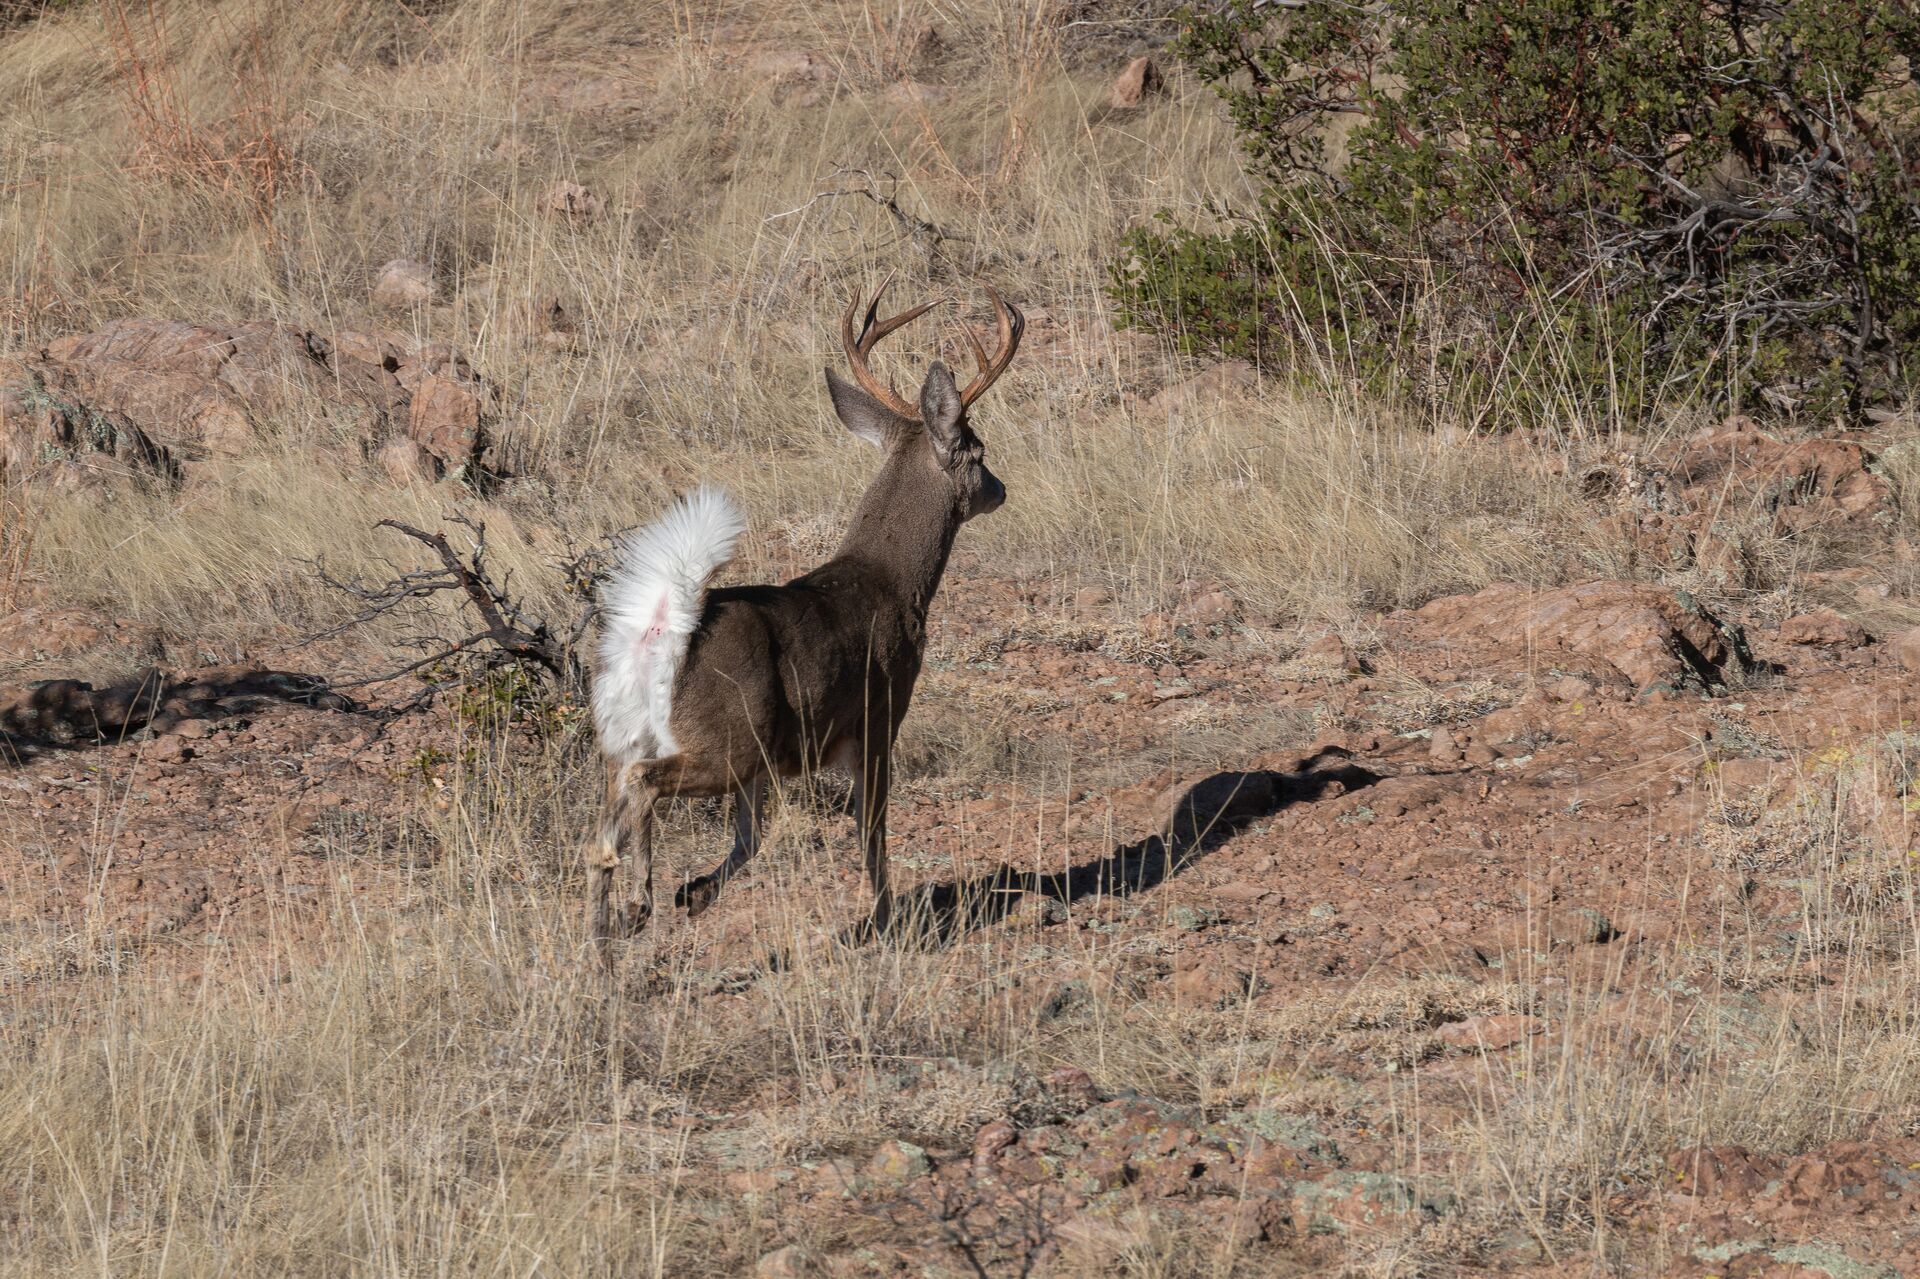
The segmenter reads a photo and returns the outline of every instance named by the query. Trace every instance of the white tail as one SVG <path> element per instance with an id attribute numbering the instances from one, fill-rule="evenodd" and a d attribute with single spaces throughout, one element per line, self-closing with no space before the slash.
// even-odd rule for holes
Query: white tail
<path id="1" fill-rule="evenodd" d="M 729 496 L 718 488 L 702 486 L 686 496 L 657 521 L 628 535 L 618 547 L 619 559 L 604 593 L 600 658 L 593 685 L 593 710 L 602 748 L 608 755 L 629 761 L 659 758 L 677 750 L 669 726 L 673 685 L 699 621 L 709 578 L 733 556 L 735 544 L 745 528 L 745 518 Z"/>

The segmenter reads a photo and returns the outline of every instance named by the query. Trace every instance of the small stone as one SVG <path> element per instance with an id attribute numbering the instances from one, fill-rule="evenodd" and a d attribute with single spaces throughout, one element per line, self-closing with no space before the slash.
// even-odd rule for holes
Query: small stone
<path id="1" fill-rule="evenodd" d="M 1112 603 L 1112 595 L 1106 588 L 1092 585 L 1080 588 L 1075 594 L 1073 601 L 1074 610 L 1078 613 L 1088 613 L 1104 609 Z"/>
<path id="2" fill-rule="evenodd" d="M 421 444 L 409 436 L 401 435 L 388 440 L 376 452 L 374 460 L 392 483 L 404 487 L 430 482 L 436 478 L 437 466 L 434 458 Z"/>
<path id="3" fill-rule="evenodd" d="M 866 1169 L 867 1175 L 876 1181 L 896 1185 L 905 1183 L 927 1174 L 932 1168 L 926 1152 L 922 1147 L 904 1141 L 892 1140 L 881 1144 L 870 1159 Z"/>
<path id="4" fill-rule="evenodd" d="M 543 197 L 541 207 L 548 213 L 579 223 L 591 222 L 599 216 L 603 208 L 601 199 L 584 186 L 562 179 L 549 188 Z"/>
<path id="5" fill-rule="evenodd" d="M 1238 615 L 1239 603 L 1228 593 L 1222 590 L 1212 590 L 1196 594 L 1184 603 L 1179 614 L 1186 620 L 1202 624 L 1209 624 L 1227 621 Z"/>
<path id="6" fill-rule="evenodd" d="M 1164 77 L 1150 56 L 1143 55 L 1134 59 L 1116 78 L 1110 89 L 1109 102 L 1114 109 L 1127 109 L 1139 106 L 1147 97 L 1165 92 Z"/>
<path id="7" fill-rule="evenodd" d="M 1605 942 L 1613 936 L 1612 926 L 1607 916 L 1592 908 L 1578 907 L 1555 912 L 1548 921 L 1548 932 L 1551 942 L 1557 945 L 1575 946 Z"/>
<path id="8" fill-rule="evenodd" d="M 1543 691 L 1554 700 L 1565 703 L 1577 703 L 1592 699 L 1596 688 L 1590 681 L 1568 674 L 1543 686 Z"/>
<path id="9" fill-rule="evenodd" d="M 1087 1071 L 1075 1066 L 1062 1066 L 1051 1071 L 1044 1080 L 1044 1087 L 1060 1106 L 1075 1113 L 1086 1110 L 1099 1102 L 1099 1093 Z"/>
<path id="10" fill-rule="evenodd" d="M 403 310 L 431 302 L 433 294 L 430 270 L 426 264 L 412 259 L 396 259 L 388 262 L 382 267 L 373 287 L 372 299 L 376 305 Z"/>
<path id="11" fill-rule="evenodd" d="M 1366 660 L 1337 633 L 1329 632 L 1302 650 L 1302 657 L 1316 665 L 1334 668 L 1350 675 L 1363 675 L 1371 673 L 1370 667 Z"/>
<path id="12" fill-rule="evenodd" d="M 182 737 L 170 735 L 157 738 L 148 749 L 148 760 L 158 763 L 173 763 L 182 762 L 192 759 L 195 753 L 194 748 Z"/>
<path id="13" fill-rule="evenodd" d="M 1789 618 L 1780 625 L 1779 636 L 1783 642 L 1798 645 L 1843 648 L 1848 649 L 1862 647 L 1870 641 L 1867 632 L 1858 624 L 1830 609 L 1821 609 Z"/>
<path id="14" fill-rule="evenodd" d="M 756 1279 L 813 1279 L 826 1273 L 820 1261 L 808 1250 L 798 1245 L 786 1245 L 762 1256 L 755 1264 L 754 1273 Z"/>
<path id="15" fill-rule="evenodd" d="M 1894 642 L 1894 650 L 1900 664 L 1909 671 L 1920 673 L 1920 627 L 1915 627 L 1903 633 Z"/>
<path id="16" fill-rule="evenodd" d="M 782 1169 L 754 1168 L 737 1170 L 728 1174 L 725 1179 L 726 1187 L 735 1194 L 746 1195 L 764 1195 L 776 1191 L 782 1183 L 792 1179 L 792 1173 Z"/>
<path id="17" fill-rule="evenodd" d="M 1429 745 L 1429 756 L 1434 762 L 1444 763 L 1457 762 L 1463 753 L 1451 730 L 1444 725 L 1433 730 Z"/>
<path id="18" fill-rule="evenodd" d="M 973 1151 L 973 1163 L 976 1171 L 983 1173 L 989 1169 L 997 1155 L 1017 1139 L 1018 1133 L 1013 1124 L 1005 1119 L 993 1121 L 982 1127 L 976 1134 Z"/>
<path id="19" fill-rule="evenodd" d="M 1200 931 L 1219 921 L 1222 917 L 1221 912 L 1213 908 L 1178 905 L 1171 910 L 1171 921 L 1183 931 L 1194 932 Z"/>
<path id="20" fill-rule="evenodd" d="M 170 735 L 190 740 L 204 739 L 212 732 L 213 724 L 205 718 L 189 718 L 180 720 L 173 725 L 170 731 Z"/>
<path id="21" fill-rule="evenodd" d="M 1499 752 L 1486 742 L 1475 740 L 1466 747 L 1464 754 L 1467 763 L 1479 766 L 1490 765 L 1500 758 Z"/>
<path id="22" fill-rule="evenodd" d="M 1544 1028 L 1538 1018 L 1522 1014 L 1491 1014 L 1471 1017 L 1464 1020 L 1445 1024 L 1436 1029 L 1436 1037 L 1449 1045 L 1486 1052 L 1493 1052 L 1514 1046 L 1530 1036 L 1541 1033 Z"/>

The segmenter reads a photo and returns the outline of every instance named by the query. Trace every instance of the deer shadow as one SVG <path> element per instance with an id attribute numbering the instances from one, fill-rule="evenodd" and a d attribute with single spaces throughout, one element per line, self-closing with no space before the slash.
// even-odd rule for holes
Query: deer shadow
<path id="1" fill-rule="evenodd" d="M 1212 774 L 1181 792 L 1163 829 L 1136 841 L 1116 846 L 1109 855 L 1056 872 L 1024 870 L 1005 864 L 971 879 L 924 884 L 898 896 L 887 932 L 890 938 L 935 948 L 949 944 L 959 936 L 1003 921 L 1030 895 L 1069 904 L 1090 898 L 1128 896 L 1153 889 L 1188 868 L 1250 824 L 1298 803 L 1312 802 L 1368 787 L 1382 776 L 1353 762 L 1349 751 L 1329 747 L 1302 762 L 1296 771 L 1231 771 Z M 863 945 L 877 935 L 870 918 L 843 932 L 838 939 L 844 945 Z"/>
<path id="2" fill-rule="evenodd" d="M 330 690 L 322 677 L 249 666 L 211 667 L 174 677 L 156 667 L 101 689 L 81 680 L 65 679 L 42 681 L 0 702 L 0 765 L 21 764 L 44 752 L 81 750 L 123 742 L 144 729 L 163 734 L 187 719 L 221 720 L 273 703 L 299 704 L 327 710 L 350 711 L 358 708 L 351 700 Z"/>

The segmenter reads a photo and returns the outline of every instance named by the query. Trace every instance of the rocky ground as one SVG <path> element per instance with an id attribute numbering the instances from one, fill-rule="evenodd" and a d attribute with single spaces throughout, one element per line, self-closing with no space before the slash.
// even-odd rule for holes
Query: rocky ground
<path id="1" fill-rule="evenodd" d="M 1680 415 L 1643 437 L 1557 422 L 1505 439 L 1353 405 L 1351 387 L 1298 387 L 1231 361 L 1196 370 L 1108 315 L 1099 287 L 1126 222 L 1232 189 L 1236 153 L 1213 100 L 1145 57 L 1166 34 L 1152 6 L 1068 6 L 1057 23 L 847 20 L 874 46 L 865 65 L 807 11 L 691 32 L 649 10 L 490 29 L 481 6 L 362 14 L 369 35 L 328 52 L 263 140 L 298 157 L 274 235 L 199 187 L 158 185 L 155 139 L 80 128 L 82 96 L 22 91 L 39 132 L 3 154 L 50 203 L 0 321 L 0 1053 L 0 1275 L 134 1274 L 1537 1275 L 1888 1277 L 1920 1273 L 1920 996 L 1915 903 L 1920 454 L 1909 417 L 1858 430 Z M 558 637 L 582 595 L 553 565 L 710 473 L 744 494 L 755 528 L 727 581 L 800 572 L 830 549 L 868 458 L 827 423 L 817 379 L 845 293 L 903 261 L 930 292 L 987 274 L 1029 312 L 1027 345 L 982 418 L 1009 506 L 964 535 L 936 608 L 890 816 L 902 928 L 874 938 L 841 779 L 786 787 L 760 857 L 700 919 L 659 918 L 604 977 L 585 946 L 579 846 L 601 792 L 578 694 L 497 671 L 422 699 L 459 657 L 386 681 L 419 628 L 455 636 L 456 596 L 373 618 L 335 583 L 437 569 L 379 517 L 493 537 L 495 579 Z M 665 886 L 720 856 L 726 813 L 688 803 L 665 815 Z M 45 79 L 95 77 L 98 59 L 51 18 L 0 45 Z M 433 208 L 405 119 L 436 131 Z"/>
<path id="2" fill-rule="evenodd" d="M 959 1055 L 864 1064 L 861 1079 L 767 1080 L 720 1108 L 679 1113 L 688 1180 L 834 1247 L 786 1244 L 757 1261 L 760 1274 L 1069 1270 L 1140 1247 L 1147 1219 L 1232 1243 L 1253 1267 L 1312 1272 L 1353 1258 L 1357 1240 L 1405 1239 L 1465 1270 L 1546 1275 L 1601 1262 L 1627 1274 L 1889 1276 L 1920 1271 L 1920 1147 L 1907 1112 L 1871 1113 L 1875 1089 L 1816 1072 L 1824 1028 L 1851 1017 L 1864 1037 L 1912 1033 L 1897 972 L 1911 961 L 1911 802 L 1920 635 L 1873 634 L 1838 610 L 1773 597 L 1711 607 L 1673 586 L 1605 580 L 1545 590 L 1498 586 L 1322 634 L 1250 618 L 1226 589 L 1193 581 L 1167 611 L 1123 622 L 1098 588 L 1009 582 L 974 563 L 947 584 L 921 697 L 932 727 L 907 737 L 913 780 L 894 804 L 895 847 L 918 935 L 854 947 L 996 948 L 996 1015 L 1041 1028 L 1102 1015 L 1183 1019 L 1199 1048 L 1247 1054 L 1230 1089 L 1136 1090 L 1090 1059 L 1036 1068 Z M 45 683 L 9 695 L 0 834 L 8 987 L 20 992 L 127 971 L 238 981 L 268 936 L 321 937 L 339 927 L 343 885 L 359 914 L 405 918 L 429 846 L 406 832 L 446 808 L 462 729 L 443 709 L 389 718 L 378 695 L 356 704 L 294 677 L 233 668 L 143 676 L 114 690 Z M 1809 1105 L 1769 1092 L 1798 1071 L 1837 1091 L 1792 1153 L 1724 1141 L 1678 1145 L 1612 1168 L 1544 1167 L 1516 1153 L 1514 1175 L 1573 1177 L 1557 1213 L 1505 1219 L 1474 1202 L 1487 1126 L 1566 1101 L 1552 1080 L 1581 1065 L 1628 1082 L 1607 1105 Z M 640 1008 L 664 946 L 693 971 L 709 1010 L 752 999 L 783 911 L 819 944 L 855 916 L 865 893 L 831 802 L 796 793 L 788 806 L 815 825 L 782 841 L 699 922 L 674 924 L 622 961 Z M 1873 527 L 1888 511 L 1869 442 L 1783 443 L 1737 420 L 1654 464 L 1658 484 L 1616 485 L 1618 467 L 1595 470 L 1596 518 L 1638 520 L 1661 555 L 1690 517 L 1682 477 L 1777 490 L 1776 519 Z M 897 1115 L 957 1106 L 969 1131 L 925 1146 L 902 1137 L 764 1162 L 739 1151 L 742 1112 L 827 1106 L 841 1089 L 883 1093 Z M 137 629 L 42 603 L 5 623 L 7 651 L 43 672 L 77 651 L 142 643 Z M 1841 605 L 1885 600 L 1888 576 L 1857 572 L 1821 585 Z M 793 897 L 780 879 L 807 847 L 826 849 L 821 876 Z M 540 750 L 524 723 L 494 745 L 508 757 Z M 694 814 L 688 838 L 716 846 L 711 817 Z M 1687 1120 L 1648 1126 L 1671 1141 Z"/>

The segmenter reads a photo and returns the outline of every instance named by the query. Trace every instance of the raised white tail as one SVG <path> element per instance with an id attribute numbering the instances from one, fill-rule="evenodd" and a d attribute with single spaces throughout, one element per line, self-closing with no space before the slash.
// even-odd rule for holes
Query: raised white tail
<path id="1" fill-rule="evenodd" d="M 602 750 L 609 756 L 631 762 L 668 756 L 677 749 L 669 727 L 672 688 L 700 619 L 709 578 L 730 559 L 746 524 L 741 511 L 722 490 L 704 485 L 685 496 L 657 521 L 626 536 L 618 547 L 619 560 L 604 591 L 599 658 L 591 700 Z"/>

